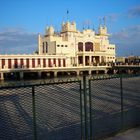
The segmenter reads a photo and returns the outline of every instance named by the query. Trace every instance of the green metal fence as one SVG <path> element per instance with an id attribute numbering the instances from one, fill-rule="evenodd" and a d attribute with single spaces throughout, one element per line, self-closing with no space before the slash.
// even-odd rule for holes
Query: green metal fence
<path id="1" fill-rule="evenodd" d="M 138 76 L 126 77 L 128 76 L 120 76 L 116 75 L 110 76 L 106 75 L 102 76 L 96 76 L 86 76 L 75 78 L 67 79 L 47 80 L 27 81 L 9 84 L 2 84 L 0 88 L 0 139 L 5 140 L 72 140 L 92 140 L 101 138 L 106 137 L 111 134 L 133 127 L 140 124 L 140 77 Z"/>
<path id="2" fill-rule="evenodd" d="M 80 118 L 81 112 L 80 108 L 81 88 L 80 90 L 81 85 L 81 81 L 77 80 L 70 80 L 66 81 L 58 80 L 57 82 L 53 81 L 49 81 L 45 84 L 23 85 L 15 86 L 1 87 L 0 92 L 0 139 L 5 140 L 20 140 L 18 139 L 29 140 L 33 139 L 36 140 L 56 140 L 69 139 L 69 140 L 73 139 L 78 140 L 76 139 L 81 139 L 81 116 Z"/>
<path id="3" fill-rule="evenodd" d="M 108 136 L 108 135 L 116 133 L 137 125 L 140 125 L 140 87 L 139 89 L 140 81 L 140 76 L 136 77 L 108 76 L 106 77 L 101 77 L 103 78 L 97 77 L 91 77 L 89 81 L 89 91 L 87 88 L 87 96 L 89 96 L 89 115 L 87 115 L 89 118 L 89 123 L 88 128 L 90 128 L 88 134 L 88 139 L 96 139 Z"/>

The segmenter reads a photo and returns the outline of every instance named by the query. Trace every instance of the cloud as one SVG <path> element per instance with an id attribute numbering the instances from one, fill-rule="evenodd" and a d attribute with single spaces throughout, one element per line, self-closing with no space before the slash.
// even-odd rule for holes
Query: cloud
<path id="1" fill-rule="evenodd" d="M 37 48 L 37 34 L 28 32 L 25 29 L 21 28 L 7 28 L 0 31 L 0 54 L 6 54 L 4 53 L 11 54 L 17 54 L 28 53 L 26 54 L 33 53 Z"/>
<path id="2" fill-rule="evenodd" d="M 135 25 L 137 26 L 132 26 L 125 29 L 123 29 L 120 31 L 113 34 L 112 33 L 111 42 L 112 42 L 116 44 L 116 47 L 117 55 L 121 56 L 122 54 L 122 56 L 127 55 L 132 55 L 130 54 L 136 55 L 140 55 L 140 37 L 139 39 L 140 35 L 140 25 Z"/>
<path id="3" fill-rule="evenodd" d="M 128 10 L 127 15 L 128 13 L 128 17 L 131 17 L 129 18 L 134 17 L 140 17 L 140 5 L 139 5 L 135 7 L 132 7 L 132 8 Z"/>

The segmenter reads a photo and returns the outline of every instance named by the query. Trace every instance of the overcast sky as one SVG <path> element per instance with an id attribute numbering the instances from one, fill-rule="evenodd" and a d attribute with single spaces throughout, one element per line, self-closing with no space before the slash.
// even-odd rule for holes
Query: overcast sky
<path id="1" fill-rule="evenodd" d="M 111 35 L 110 39 L 111 43 L 116 43 L 116 52 L 118 56 L 140 55 L 140 0 L 80 0 L 1 0 L 0 3 L 0 54 L 20 54 L 27 53 L 25 54 L 33 53 L 37 48 L 37 34 L 39 33 L 44 34 L 44 29 L 45 31 L 46 26 L 53 25 L 56 31 L 60 31 L 62 21 L 67 21 L 67 9 L 69 13 L 68 17 L 70 21 L 76 21 L 78 30 L 82 30 L 83 26 L 87 26 L 87 21 L 91 29 L 95 29 L 96 33 L 98 31 L 99 19 L 102 19 L 105 15 L 106 19 L 106 23 L 108 28 L 108 31 Z"/>

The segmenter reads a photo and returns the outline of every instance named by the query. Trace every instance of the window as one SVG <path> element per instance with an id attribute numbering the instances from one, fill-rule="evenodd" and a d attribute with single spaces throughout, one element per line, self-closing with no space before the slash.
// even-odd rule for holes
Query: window
<path id="1" fill-rule="evenodd" d="M 63 45 L 60 46 L 63 47 Z"/>
<path id="2" fill-rule="evenodd" d="M 78 51 L 83 51 L 83 44 L 84 43 L 80 42 L 78 44 Z"/>
<path id="3" fill-rule="evenodd" d="M 68 47 L 66 44 L 65 47 Z"/>
<path id="4" fill-rule="evenodd" d="M 45 52 L 44 45 L 44 41 L 43 43 L 43 47 L 42 45 L 43 49 L 43 54 Z"/>
<path id="5" fill-rule="evenodd" d="M 60 45 L 57 45 L 57 47 L 60 47 Z"/>
<path id="6" fill-rule="evenodd" d="M 93 51 L 93 43 L 91 42 L 86 42 L 85 45 L 85 51 Z"/>
<path id="7" fill-rule="evenodd" d="M 48 43 L 46 41 L 46 54 L 48 51 Z"/>

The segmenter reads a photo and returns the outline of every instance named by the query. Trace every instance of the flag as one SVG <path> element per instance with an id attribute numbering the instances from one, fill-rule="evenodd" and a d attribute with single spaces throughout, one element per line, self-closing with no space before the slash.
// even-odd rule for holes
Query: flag
<path id="1" fill-rule="evenodd" d="M 69 10 L 67 10 L 67 14 L 69 14 Z"/>

